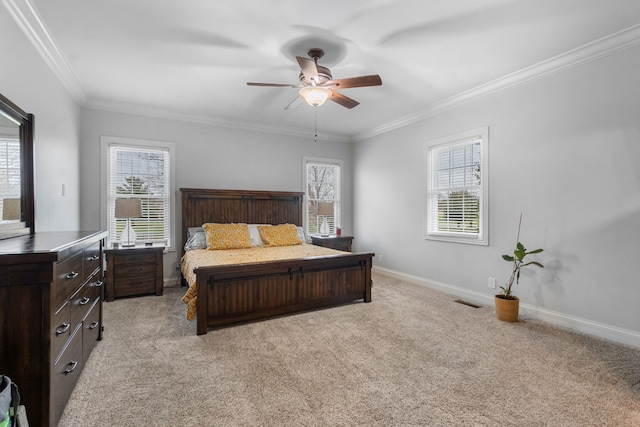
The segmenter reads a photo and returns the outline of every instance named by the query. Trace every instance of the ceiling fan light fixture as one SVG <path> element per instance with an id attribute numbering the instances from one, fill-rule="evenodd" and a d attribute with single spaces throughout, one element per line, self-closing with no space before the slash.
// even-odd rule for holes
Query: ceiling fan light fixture
<path id="1" fill-rule="evenodd" d="M 338 79 L 333 79 L 331 69 L 317 64 L 318 60 L 323 56 L 324 50 L 315 48 L 308 51 L 310 59 L 296 56 L 296 60 L 301 69 L 298 77 L 300 84 L 267 83 L 247 82 L 248 86 L 279 87 L 290 87 L 299 89 L 299 95 L 290 104 L 286 106 L 284 110 L 292 110 L 301 104 L 303 99 L 310 106 L 317 107 L 322 105 L 329 99 L 337 104 L 349 109 L 356 107 L 360 103 L 342 94 L 339 90 L 350 88 L 377 86 L 381 85 L 382 81 L 379 75 L 370 75 Z"/>
<path id="2" fill-rule="evenodd" d="M 315 107 L 320 106 L 324 104 L 331 94 L 331 90 L 327 88 L 318 86 L 307 86 L 300 89 L 299 93 L 305 100 L 308 105 Z"/>

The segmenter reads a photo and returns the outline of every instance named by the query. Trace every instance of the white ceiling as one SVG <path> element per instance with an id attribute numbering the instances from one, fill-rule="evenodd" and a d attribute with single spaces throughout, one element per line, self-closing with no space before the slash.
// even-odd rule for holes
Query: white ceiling
<path id="1" fill-rule="evenodd" d="M 358 140 L 410 122 L 464 100 L 555 71 L 640 42 L 640 0 L 325 0 L 317 3 L 295 0 L 2 0 L 81 106 L 217 124 L 299 135 L 313 135 L 315 115 L 321 140 Z M 318 108 L 303 105 L 287 112 L 283 108 L 297 96 L 297 88 L 248 87 L 245 82 L 297 83 L 299 68 L 294 58 L 317 46 L 327 52 L 319 63 L 331 68 L 334 79 L 379 73 L 383 86 L 343 89 L 342 93 L 362 103 L 351 111 L 330 101 Z"/>

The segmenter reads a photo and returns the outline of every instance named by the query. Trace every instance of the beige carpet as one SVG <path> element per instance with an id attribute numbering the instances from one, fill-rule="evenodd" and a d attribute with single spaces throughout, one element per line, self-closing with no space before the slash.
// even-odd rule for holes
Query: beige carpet
<path id="1" fill-rule="evenodd" d="M 477 426 L 640 426 L 640 351 L 528 321 L 511 324 L 496 321 L 492 307 L 473 308 L 454 302 L 454 297 L 374 273 L 373 303 L 348 305 L 216 330 L 200 337 L 195 334 L 195 323 L 185 320 L 185 305 L 179 301 L 184 289 L 167 287 L 165 295 L 116 300 L 104 305 L 105 336 L 92 353 L 64 413 L 59 426 L 431 426 L 448 425 Z"/>

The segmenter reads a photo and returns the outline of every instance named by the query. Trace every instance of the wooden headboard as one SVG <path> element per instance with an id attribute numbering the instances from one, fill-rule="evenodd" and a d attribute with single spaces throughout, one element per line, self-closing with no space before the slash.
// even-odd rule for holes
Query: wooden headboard
<path id="1" fill-rule="evenodd" d="M 289 223 L 301 226 L 303 217 L 303 192 L 260 191 L 244 190 L 229 190 L 181 188 L 182 198 L 182 233 L 183 245 L 189 227 L 198 227 L 207 222 L 228 223 L 269 224 L 280 224 Z"/>

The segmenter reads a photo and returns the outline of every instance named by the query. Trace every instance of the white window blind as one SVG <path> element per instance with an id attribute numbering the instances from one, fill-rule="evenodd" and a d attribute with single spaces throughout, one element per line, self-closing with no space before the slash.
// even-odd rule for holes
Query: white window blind
<path id="1" fill-rule="evenodd" d="M 136 233 L 138 243 L 147 242 L 154 242 L 161 243 L 168 247 L 172 247 L 170 198 L 171 193 L 170 166 L 170 151 L 166 148 L 153 148 L 123 145 L 116 143 L 110 143 L 108 147 L 108 216 L 109 240 L 113 242 L 120 238 L 122 231 L 126 225 L 126 219 L 115 218 L 115 198 L 132 198 L 141 199 L 142 209 L 142 218 L 131 218 L 132 226 Z"/>
<path id="2" fill-rule="evenodd" d="M 341 163 L 338 161 L 319 159 L 315 160 L 305 159 L 304 166 L 306 195 L 307 195 L 305 208 L 306 214 L 306 230 L 309 235 L 316 235 L 323 234 L 322 225 L 326 218 L 328 228 L 326 229 L 327 234 L 335 234 L 335 228 L 341 226 Z"/>
<path id="3" fill-rule="evenodd" d="M 3 153 L 0 156 L 0 222 L 3 220 L 10 220 L 21 219 L 20 207 L 18 205 L 15 213 L 12 205 L 8 204 L 19 200 L 22 194 L 20 174 L 20 139 L 12 137 L 0 137 L 0 149 Z"/>
<path id="4" fill-rule="evenodd" d="M 4 199 L 17 199 L 21 197 L 21 185 L 20 142 L 18 138 L 8 137 L 0 137 L 0 149 L 3 153 L 0 156 L 0 215 L 4 210 Z"/>
<path id="5" fill-rule="evenodd" d="M 487 218 L 486 199 L 486 139 L 489 132 L 485 131 L 478 133 L 473 133 L 453 137 L 443 144 L 433 145 L 428 148 L 427 181 L 426 238 L 480 244 L 487 244 L 486 233 Z"/>

